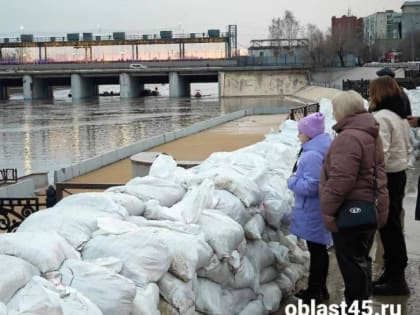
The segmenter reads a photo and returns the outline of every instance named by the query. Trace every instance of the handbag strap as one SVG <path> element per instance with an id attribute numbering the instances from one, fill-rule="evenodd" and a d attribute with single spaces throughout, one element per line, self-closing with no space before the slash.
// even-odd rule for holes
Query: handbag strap
<path id="1" fill-rule="evenodd" d="M 301 154 L 302 154 L 303 148 L 302 146 L 297 155 L 297 158 L 292 170 L 292 174 L 294 174 L 296 172 L 298 164 L 299 159 Z"/>

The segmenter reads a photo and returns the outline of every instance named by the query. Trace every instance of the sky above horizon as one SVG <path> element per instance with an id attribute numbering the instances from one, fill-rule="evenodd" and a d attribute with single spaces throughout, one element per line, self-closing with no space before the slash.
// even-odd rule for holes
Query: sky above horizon
<path id="1" fill-rule="evenodd" d="M 276 0 L 255 1 L 235 0 L 193 0 L 157 0 L 151 1 L 121 0 L 117 1 L 91 0 L 74 0 L 70 1 L 54 0 L 17 0 L 7 1 L 3 0 L 1 4 L 2 17 L 0 19 L 0 37 L 16 36 L 21 33 L 47 36 L 75 32 L 92 32 L 96 34 L 109 34 L 116 31 L 124 31 L 128 34 L 148 34 L 157 33 L 161 30 L 171 30 L 175 33 L 196 33 L 205 32 L 209 29 L 219 29 L 224 32 L 229 24 L 236 24 L 238 28 L 238 46 L 243 49 L 248 48 L 250 39 L 262 39 L 268 37 L 268 28 L 271 23 L 272 18 L 283 16 L 285 10 L 291 10 L 299 22 L 303 25 L 310 23 L 317 25 L 322 31 L 326 31 L 331 25 L 331 17 L 346 15 L 350 9 L 351 14 L 358 17 L 363 17 L 379 11 L 392 10 L 399 12 L 404 1 L 392 0 L 296 0 L 292 1 Z"/>

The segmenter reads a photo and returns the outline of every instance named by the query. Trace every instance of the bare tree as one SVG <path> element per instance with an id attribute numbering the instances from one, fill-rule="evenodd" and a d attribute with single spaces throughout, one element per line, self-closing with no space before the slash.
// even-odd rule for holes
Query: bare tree
<path id="1" fill-rule="evenodd" d="M 306 32 L 305 36 L 308 40 L 308 44 L 307 48 L 308 52 L 308 56 L 310 60 L 313 65 L 320 65 L 324 64 L 325 46 L 326 45 L 325 40 L 325 36 L 317 26 L 313 24 L 308 24 L 306 28 Z"/>
<path id="2" fill-rule="evenodd" d="M 300 30 L 300 23 L 296 19 L 292 11 L 286 10 L 283 17 L 273 18 L 272 23 L 269 27 L 269 37 L 272 39 L 288 39 L 289 43 L 289 48 L 291 45 L 291 40 L 297 38 Z"/>

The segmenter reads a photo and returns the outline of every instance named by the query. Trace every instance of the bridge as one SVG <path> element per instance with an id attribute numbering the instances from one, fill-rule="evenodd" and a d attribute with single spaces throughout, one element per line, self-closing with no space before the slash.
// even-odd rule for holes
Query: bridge
<path id="1" fill-rule="evenodd" d="M 205 60 L 142 62 L 142 68 L 131 68 L 129 62 L 107 63 L 77 63 L 0 65 L 0 99 L 7 99 L 9 87 L 22 87 L 25 100 L 48 98 L 52 96 L 52 89 L 56 86 L 70 86 L 73 99 L 83 99 L 98 96 L 98 85 L 120 84 L 120 98 L 133 98 L 141 96 L 144 89 L 145 84 L 169 83 L 169 97 L 183 97 L 191 95 L 190 83 L 201 82 L 219 82 L 219 96 L 266 96 L 291 94 L 306 85 L 308 81 L 307 69 L 302 67 L 297 69 L 295 65 L 264 67 L 260 66 L 248 67 L 238 67 L 236 59 L 209 59 Z"/>

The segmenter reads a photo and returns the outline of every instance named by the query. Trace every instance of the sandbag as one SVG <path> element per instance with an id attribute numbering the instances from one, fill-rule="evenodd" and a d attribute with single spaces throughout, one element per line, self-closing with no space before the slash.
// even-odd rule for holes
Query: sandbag
<path id="1" fill-rule="evenodd" d="M 133 301 L 133 306 L 132 315 L 161 315 L 158 308 L 159 300 L 159 287 L 154 283 L 150 283 L 143 287 L 137 287 L 137 290 L 135 298 Z"/>
<path id="2" fill-rule="evenodd" d="M 226 215 L 216 210 L 204 210 L 201 215 L 198 222 L 202 229 L 203 229 L 206 240 L 214 250 L 219 259 L 229 258 L 234 250 L 238 248 L 239 244 L 244 240 L 244 232 L 241 225 Z"/>
<path id="3" fill-rule="evenodd" d="M 125 185 L 124 190 L 125 193 L 135 196 L 143 201 L 156 200 L 160 203 L 158 204 L 165 207 L 170 207 L 180 200 L 181 200 L 185 193 L 185 189 L 180 185 L 167 179 L 163 179 L 150 176 L 146 176 L 144 177 L 137 177 L 131 180 Z"/>
<path id="4" fill-rule="evenodd" d="M 5 255 L 0 255 L 0 301 L 7 303 L 10 299 L 17 291 L 23 287 L 31 280 L 33 276 L 40 274 L 39 270 L 29 263 L 22 259 L 17 257 Z"/>
<path id="5" fill-rule="evenodd" d="M 265 310 L 263 303 L 261 299 L 257 299 L 248 303 L 248 305 L 238 314 L 241 315 L 265 315 L 269 313 Z"/>
<path id="6" fill-rule="evenodd" d="M 165 273 L 158 283 L 159 291 L 162 297 L 170 304 L 181 314 L 184 314 L 195 305 L 195 297 L 192 286 L 192 280 L 186 283 L 178 279 L 169 273 Z"/>
<path id="7" fill-rule="evenodd" d="M 234 195 L 228 191 L 224 190 L 216 189 L 214 193 L 215 199 L 216 197 L 216 202 L 213 208 L 225 214 L 237 222 L 243 227 L 249 220 L 252 216 L 246 210 L 244 205 L 239 198 Z"/>
<path id="8" fill-rule="evenodd" d="M 276 283 L 277 282 L 272 282 L 265 284 L 261 285 L 259 290 L 258 293 L 262 295 L 263 299 L 263 303 L 266 310 L 271 313 L 276 311 L 279 309 L 280 303 L 282 299 L 282 292 L 281 290 Z"/>
<path id="9" fill-rule="evenodd" d="M 265 227 L 265 223 L 264 218 L 261 214 L 256 214 L 248 221 L 244 227 L 245 235 L 247 239 L 252 240 L 258 240 L 262 239 L 262 235 Z"/>
<path id="10" fill-rule="evenodd" d="M 36 267 L 43 273 L 59 269 L 62 263 L 66 259 L 76 259 L 80 260 L 80 254 L 66 241 L 59 235 L 55 232 L 18 232 L 14 233 L 0 234 L 0 254 L 11 255 L 22 258 Z"/>
<path id="11" fill-rule="evenodd" d="M 70 286 L 80 292 L 88 298 L 100 308 L 104 315 L 111 315 L 115 314 L 124 315 L 130 315 L 132 311 L 132 304 L 136 294 L 136 287 L 132 281 L 106 268 L 83 261 L 70 260 L 66 260 L 60 270 L 62 277 L 62 281 L 66 286 Z"/>
<path id="12" fill-rule="evenodd" d="M 121 235 L 99 235 L 92 238 L 85 246 L 82 253 L 83 258 L 89 259 L 109 257 L 118 257 L 123 263 L 122 275 L 134 281 L 136 285 L 141 287 L 150 282 L 157 282 L 169 268 L 172 258 L 168 248 L 161 238 L 159 238 L 159 233 L 148 234 L 139 232 L 134 232 Z"/>
<path id="13" fill-rule="evenodd" d="M 134 196 L 124 193 L 119 192 L 115 192 L 109 191 L 111 192 L 104 192 L 105 195 L 109 196 L 112 200 L 120 205 L 125 208 L 130 216 L 139 216 L 143 215 L 145 206 L 143 201 Z"/>

